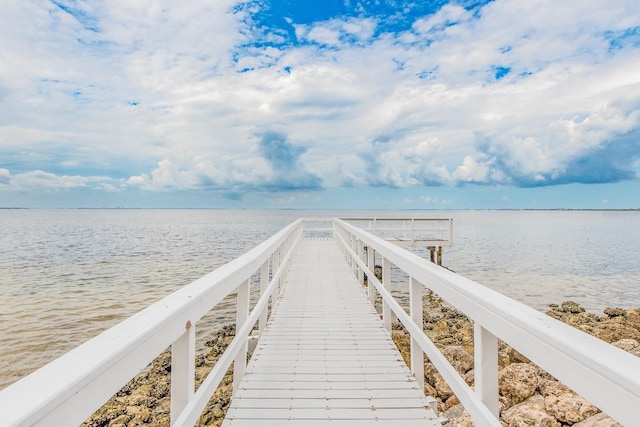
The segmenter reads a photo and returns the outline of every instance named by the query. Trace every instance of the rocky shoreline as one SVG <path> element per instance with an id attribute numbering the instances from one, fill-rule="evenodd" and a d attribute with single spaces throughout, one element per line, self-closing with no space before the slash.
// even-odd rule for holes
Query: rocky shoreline
<path id="1" fill-rule="evenodd" d="M 573 426 L 578 427 L 603 427 L 620 425 L 543 370 L 536 366 L 515 350 L 499 341 L 499 401 L 502 424 L 508 427 L 536 426 L 547 427 Z M 568 301 L 559 305 L 551 305 L 548 315 L 640 357 L 640 309 L 606 308 L 601 316 L 587 312 L 575 302 Z M 442 306 L 438 313 L 431 310 L 424 313 L 424 329 L 434 342 L 469 385 L 473 387 L 473 326 L 463 314 Z M 425 394 L 433 396 L 437 399 L 440 413 L 451 421 L 449 426 L 462 427 L 474 426 L 471 419 L 433 365 L 428 360 L 425 364 Z M 409 336 L 400 325 L 394 325 L 393 338 L 406 361 L 409 360 Z"/>
<path id="2" fill-rule="evenodd" d="M 620 426 L 588 402 L 529 361 L 512 348 L 500 342 L 499 349 L 499 379 L 501 420 L 504 425 L 510 427 L 536 426 L 545 427 L 573 426 L 578 427 Z M 82 425 L 88 427 L 169 426 L 171 355 L 168 351 L 161 354 L 148 369 L 130 382 Z M 553 305 L 546 314 L 640 357 L 640 309 L 607 308 L 601 316 L 587 312 L 576 303 L 568 301 L 559 305 Z M 473 386 L 473 328 L 468 319 L 457 311 L 434 302 L 425 310 L 423 328 L 469 385 Z M 433 365 L 428 360 L 425 364 L 425 393 L 438 399 L 439 413 L 450 420 L 449 426 L 464 427 L 473 426 L 471 419 Z M 235 331 L 234 325 L 226 325 L 215 332 L 212 339 L 205 344 L 210 350 L 196 358 L 196 388 L 201 383 L 233 338 Z M 232 374 L 229 370 L 207 406 L 197 425 L 202 426 L 220 426 L 231 399 L 232 389 Z M 394 324 L 392 335 L 405 360 L 409 360 L 409 336 L 400 324 Z"/>

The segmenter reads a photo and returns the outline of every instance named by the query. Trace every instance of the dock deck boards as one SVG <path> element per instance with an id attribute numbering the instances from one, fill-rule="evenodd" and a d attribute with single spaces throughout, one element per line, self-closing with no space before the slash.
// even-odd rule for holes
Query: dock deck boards
<path id="1" fill-rule="evenodd" d="M 223 426 L 261 426 L 302 425 L 310 427 L 323 425 L 440 426 L 437 416 L 429 407 L 430 401 L 409 371 L 378 315 L 368 301 L 363 289 L 349 269 L 333 240 L 304 240 L 294 260 L 278 304 L 259 341 L 225 418 Z"/>

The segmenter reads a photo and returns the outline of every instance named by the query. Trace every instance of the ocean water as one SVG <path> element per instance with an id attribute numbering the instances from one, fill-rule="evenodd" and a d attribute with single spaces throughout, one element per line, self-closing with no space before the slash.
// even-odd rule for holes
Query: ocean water
<path id="1" fill-rule="evenodd" d="M 598 312 L 607 307 L 640 307 L 640 211 L 335 211 L 244 210 L 0 210 L 0 389 L 167 295 L 247 251 L 299 217 L 376 216 L 454 217 L 454 247 L 445 248 L 443 264 L 458 273 L 542 311 L 550 304 L 570 299 L 579 302 L 588 310 Z M 211 328 L 234 319 L 234 303 L 230 298 L 198 324 L 198 342 L 203 345 Z M 402 294 L 405 284 L 401 275 L 395 275 L 395 291 Z M 418 249 L 426 257 L 427 251 Z"/>

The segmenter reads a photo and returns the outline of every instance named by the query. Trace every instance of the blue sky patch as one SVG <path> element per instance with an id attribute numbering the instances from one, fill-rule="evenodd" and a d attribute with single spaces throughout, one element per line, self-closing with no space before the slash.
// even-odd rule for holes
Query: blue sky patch
<path id="1" fill-rule="evenodd" d="M 495 72 L 495 79 L 498 80 L 502 79 L 510 73 L 511 69 L 510 67 L 498 66 L 494 68 Z"/>

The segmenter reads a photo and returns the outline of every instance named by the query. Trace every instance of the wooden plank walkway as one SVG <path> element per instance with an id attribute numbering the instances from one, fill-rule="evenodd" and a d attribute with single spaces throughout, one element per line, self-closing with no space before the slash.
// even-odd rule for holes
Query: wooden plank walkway
<path id="1" fill-rule="evenodd" d="M 307 427 L 325 425 L 374 426 L 441 426 L 436 416 L 429 406 L 431 399 L 426 397 L 407 367 L 376 312 L 369 303 L 362 287 L 349 269 L 333 240 L 304 240 L 298 250 L 277 306 L 258 344 L 228 411 L 223 426 L 264 426 L 303 425 Z"/>

